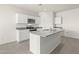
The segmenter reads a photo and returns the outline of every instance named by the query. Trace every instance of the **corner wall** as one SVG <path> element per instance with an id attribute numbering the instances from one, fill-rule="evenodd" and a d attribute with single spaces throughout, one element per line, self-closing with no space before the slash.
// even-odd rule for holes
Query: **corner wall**
<path id="1" fill-rule="evenodd" d="M 9 5 L 0 5 L 0 45 L 3 44 L 11 42 L 16 41 L 16 14 L 17 12 L 21 13 L 32 14 L 30 15 L 36 14 L 29 11 L 26 11 L 13 6 Z"/>
<path id="2" fill-rule="evenodd" d="M 62 16 L 63 18 L 63 22 L 62 27 L 63 27 L 65 32 L 65 36 L 79 39 L 79 8 L 75 9 L 74 9 L 61 12 L 57 12 L 56 15 L 57 16 Z"/>

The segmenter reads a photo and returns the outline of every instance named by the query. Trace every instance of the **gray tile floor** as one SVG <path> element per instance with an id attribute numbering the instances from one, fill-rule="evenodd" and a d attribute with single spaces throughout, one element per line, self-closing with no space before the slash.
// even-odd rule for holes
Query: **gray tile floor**
<path id="1" fill-rule="evenodd" d="M 79 54 L 79 39 L 75 39 L 66 37 L 62 37 L 62 43 L 50 54 Z M 20 43 L 14 42 L 6 44 L 0 46 L 0 54 L 31 54 L 31 52 L 29 50 L 29 40 L 21 42 Z"/>
<path id="2" fill-rule="evenodd" d="M 66 37 L 62 37 L 62 43 L 51 53 L 54 54 L 79 54 L 79 39 L 70 38 Z"/>
<path id="3" fill-rule="evenodd" d="M 21 42 L 20 43 L 14 42 L 13 42 L 6 44 L 0 46 L 0 54 L 30 54 L 32 52 L 29 52 L 29 40 Z"/>

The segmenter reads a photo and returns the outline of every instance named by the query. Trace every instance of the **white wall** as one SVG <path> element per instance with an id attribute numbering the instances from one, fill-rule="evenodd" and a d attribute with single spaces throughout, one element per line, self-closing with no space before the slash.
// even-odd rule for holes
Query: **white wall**
<path id="1" fill-rule="evenodd" d="M 36 15 L 36 14 L 28 11 L 22 10 L 18 8 L 14 7 L 10 5 L 0 5 L 0 44 L 4 44 L 9 42 L 16 41 L 16 14 L 17 12 L 21 13 L 25 13 L 33 15 L 33 14 Z"/>
<path id="2" fill-rule="evenodd" d="M 65 32 L 65 36 L 66 36 L 79 39 L 79 8 L 75 9 L 74 9 L 61 12 L 56 13 L 56 16 L 62 16 L 63 18 L 63 22 L 62 27 L 64 28 Z"/>

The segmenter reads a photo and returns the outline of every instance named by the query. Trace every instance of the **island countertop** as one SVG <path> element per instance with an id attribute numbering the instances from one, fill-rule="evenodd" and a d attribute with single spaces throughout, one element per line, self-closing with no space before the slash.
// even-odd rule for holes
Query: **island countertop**
<path id="1" fill-rule="evenodd" d="M 50 35 L 53 34 L 63 31 L 63 29 L 54 29 L 56 30 L 48 31 L 42 31 L 44 30 L 38 31 L 33 31 L 30 33 L 37 35 L 42 36 L 40 37 L 45 37 Z"/>

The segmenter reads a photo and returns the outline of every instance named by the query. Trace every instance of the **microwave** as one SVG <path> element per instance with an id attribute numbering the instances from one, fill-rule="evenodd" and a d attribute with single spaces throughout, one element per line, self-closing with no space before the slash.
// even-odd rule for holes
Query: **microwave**
<path id="1" fill-rule="evenodd" d="M 27 20 L 28 24 L 35 24 L 35 19 L 28 18 L 28 22 Z"/>

